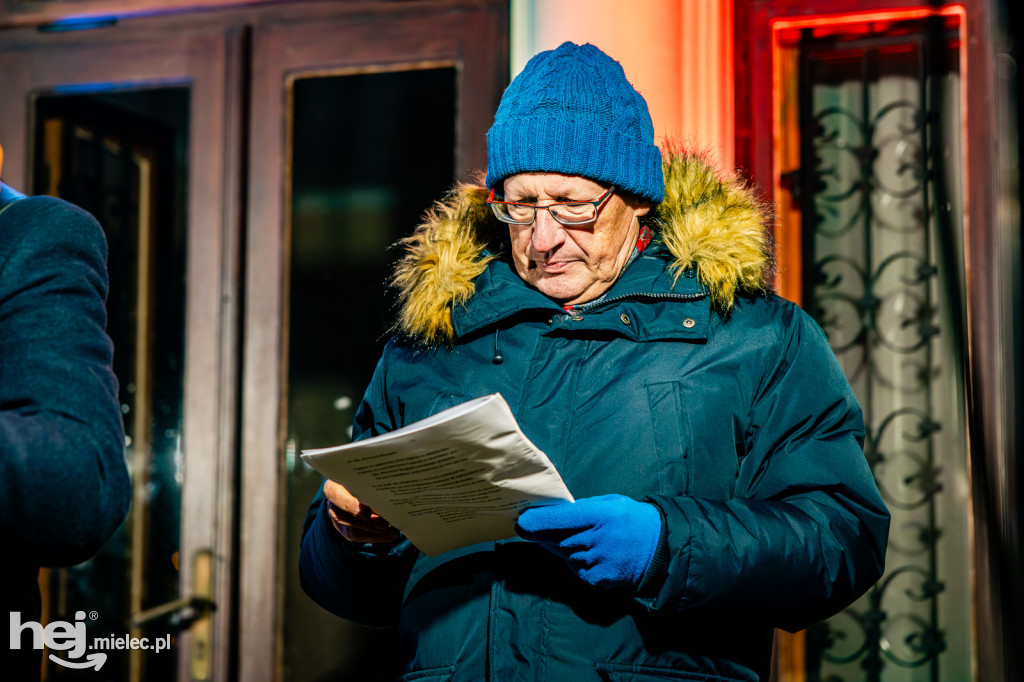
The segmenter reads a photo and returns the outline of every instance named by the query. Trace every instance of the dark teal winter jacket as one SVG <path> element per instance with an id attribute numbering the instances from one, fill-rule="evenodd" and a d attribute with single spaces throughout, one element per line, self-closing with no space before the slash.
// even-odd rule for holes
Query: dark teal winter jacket
<path id="1" fill-rule="evenodd" d="M 575 317 L 522 281 L 501 254 L 476 189 L 465 188 L 435 214 L 408 244 L 410 254 L 395 279 L 404 287 L 403 334 L 388 343 L 357 414 L 354 439 L 392 430 L 469 399 L 500 391 L 530 440 L 548 455 L 577 499 L 614 492 L 656 504 L 664 521 L 658 552 L 666 565 L 649 571 L 637 591 L 583 585 L 561 560 L 535 544 L 513 538 L 428 558 L 405 541 L 389 546 L 351 545 L 332 529 L 319 494 L 307 519 L 300 569 L 304 587 L 317 602 L 341 617 L 370 625 L 398 625 L 400 679 L 424 681 L 767 680 L 773 626 L 796 630 L 831 615 L 863 593 L 882 572 L 889 517 L 862 453 L 862 413 L 821 329 L 795 305 L 766 292 L 761 275 L 767 263 L 760 211 L 740 186 L 719 180 L 698 159 L 676 157 L 667 166 L 668 197 L 659 209 L 659 238 L 616 280 L 601 306 Z M 451 274 L 453 261 L 470 273 Z"/>

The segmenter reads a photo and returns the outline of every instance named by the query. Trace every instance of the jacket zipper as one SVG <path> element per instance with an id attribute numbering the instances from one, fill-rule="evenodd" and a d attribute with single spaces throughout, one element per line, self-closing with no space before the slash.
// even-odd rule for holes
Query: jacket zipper
<path id="1" fill-rule="evenodd" d="M 660 294 L 637 293 L 633 294 L 622 295 L 602 301 L 600 305 L 594 307 L 592 310 L 598 310 L 610 304 L 625 300 L 640 298 L 656 300 L 662 299 L 683 300 L 696 300 L 706 297 L 707 293 L 681 294 L 674 294 L 668 293 Z"/>

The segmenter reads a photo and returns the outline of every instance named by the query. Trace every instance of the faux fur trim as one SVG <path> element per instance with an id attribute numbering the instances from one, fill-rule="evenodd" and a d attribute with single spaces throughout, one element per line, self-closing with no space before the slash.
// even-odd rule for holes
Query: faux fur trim
<path id="1" fill-rule="evenodd" d="M 710 163 L 705 155 L 674 151 L 664 161 L 665 197 L 654 213 L 661 239 L 676 259 L 671 265 L 676 277 L 691 266 L 696 268 L 698 279 L 708 291 L 714 307 L 723 313 L 730 310 L 738 293 L 764 293 L 770 290 L 769 278 L 774 276 L 773 246 L 768 228 L 773 217 L 772 213 L 736 175 L 722 175 Z"/>
<path id="2" fill-rule="evenodd" d="M 713 168 L 705 155 L 671 149 L 664 161 L 665 199 L 651 213 L 650 220 L 674 258 L 671 268 L 677 278 L 689 267 L 694 267 L 716 310 L 727 314 L 738 293 L 762 293 L 770 290 L 769 279 L 772 275 L 772 245 L 767 229 L 772 213 L 756 199 L 748 187 L 736 177 L 723 175 Z M 454 340 L 451 312 L 454 306 L 464 304 L 475 291 L 474 281 L 507 243 L 508 228 L 494 218 L 485 202 L 488 192 L 481 184 L 460 184 L 442 201 L 434 205 L 414 234 L 399 243 L 406 253 L 398 264 L 390 283 L 399 290 L 400 308 L 395 331 L 431 346 Z"/>

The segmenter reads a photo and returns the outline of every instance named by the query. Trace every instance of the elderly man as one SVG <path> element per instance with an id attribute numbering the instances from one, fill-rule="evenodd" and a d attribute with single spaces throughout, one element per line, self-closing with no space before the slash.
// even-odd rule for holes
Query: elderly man
<path id="1" fill-rule="evenodd" d="M 860 409 L 819 327 L 797 307 L 770 293 L 765 278 L 770 266 L 764 212 L 744 189 L 692 156 L 660 153 L 646 105 L 616 62 L 592 45 L 565 44 L 535 57 L 506 90 L 488 137 L 487 187 L 460 186 L 411 238 L 394 279 L 403 295 L 397 336 L 388 343 L 355 419 L 354 439 L 384 433 L 474 397 L 501 392 L 526 434 L 553 461 L 577 502 L 524 510 L 518 519 L 518 537 L 426 558 L 340 483 L 328 481 L 311 506 L 303 542 L 300 574 L 314 600 L 341 617 L 369 625 L 398 627 L 397 673 L 407 680 L 767 680 L 773 627 L 798 629 L 838 611 L 870 587 L 882 571 L 889 517 L 862 453 L 863 424 Z"/>

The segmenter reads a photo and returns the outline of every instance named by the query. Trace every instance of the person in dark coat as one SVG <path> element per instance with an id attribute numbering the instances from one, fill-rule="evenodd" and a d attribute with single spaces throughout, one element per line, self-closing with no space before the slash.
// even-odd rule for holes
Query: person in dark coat
<path id="1" fill-rule="evenodd" d="M 0 614 L 6 620 L 17 612 L 19 624 L 40 619 L 39 567 L 67 566 L 82 562 L 96 552 L 125 519 L 130 501 L 130 484 L 124 456 L 124 431 L 117 398 L 117 382 L 111 368 L 113 347 L 106 333 L 107 247 L 102 229 L 90 215 L 66 202 L 50 197 L 26 197 L 0 182 L 0 548 Z M 0 649 L 0 678 L 23 681 L 40 679 L 41 650 L 34 649 L 31 632 L 24 632 L 19 649 L 11 647 L 9 638 Z"/>
<path id="2" fill-rule="evenodd" d="M 860 408 L 821 330 L 801 309 L 771 293 L 767 212 L 740 182 L 716 172 L 701 156 L 655 147 L 648 108 L 615 61 L 593 46 L 567 43 L 533 58 L 505 92 L 489 135 L 486 186 L 459 186 L 405 243 L 406 254 L 393 278 L 403 295 L 397 334 L 388 342 L 354 420 L 354 440 L 385 433 L 472 398 L 501 392 L 528 438 L 551 458 L 576 502 L 525 509 L 519 517 L 516 537 L 427 557 L 337 482 L 327 480 L 307 514 L 299 568 L 304 589 L 314 600 L 340 617 L 371 626 L 398 626 L 397 677 L 408 681 L 768 680 L 773 627 L 796 630 L 834 614 L 860 596 L 882 574 L 889 518 L 862 451 L 864 425 Z"/>

